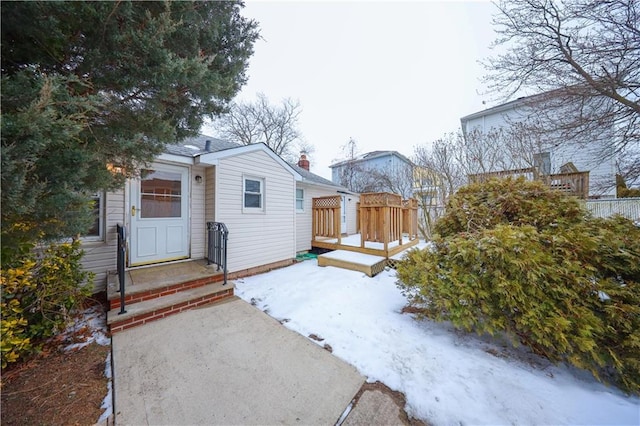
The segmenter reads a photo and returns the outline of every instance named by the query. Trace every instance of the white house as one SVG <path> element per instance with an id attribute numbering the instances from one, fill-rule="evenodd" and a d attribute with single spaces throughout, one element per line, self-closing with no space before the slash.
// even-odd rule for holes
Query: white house
<path id="1" fill-rule="evenodd" d="M 126 267 L 133 269 L 147 265 L 205 258 L 207 250 L 207 222 L 223 222 L 229 231 L 227 264 L 229 272 L 241 275 L 291 263 L 297 253 L 311 249 L 311 199 L 315 197 L 340 194 L 343 198 L 344 233 L 355 233 L 357 195 L 298 166 L 288 164 L 264 144 L 243 146 L 202 135 L 167 147 L 165 153 L 159 156 L 141 178 L 129 180 L 121 191 L 96 195 L 96 223 L 91 233 L 83 238 L 84 267 L 96 273 L 95 291 L 104 290 L 108 271 L 116 270 L 117 223 L 128 228 Z M 300 165 L 308 167 L 308 163 L 301 160 Z"/>
<path id="2" fill-rule="evenodd" d="M 571 140 L 556 141 L 548 140 L 542 135 L 535 143 L 531 143 L 529 147 L 501 147 L 503 156 L 511 156 L 512 163 L 509 169 L 519 169 L 535 165 L 540 172 L 545 175 L 566 174 L 573 172 L 583 172 L 588 175 L 588 198 L 615 198 L 615 156 L 612 151 L 612 142 L 603 142 L 607 137 L 600 137 L 593 141 L 587 141 L 575 139 Z M 525 123 L 535 112 L 536 99 L 544 94 L 522 98 L 474 113 L 461 118 L 462 131 L 466 139 L 474 131 L 479 131 L 486 134 L 494 130 L 509 128 L 513 123 Z M 518 148 L 531 151 L 526 153 L 530 159 L 529 164 L 514 162 L 513 151 Z M 488 165 L 489 169 L 482 172 L 499 172 L 504 170 L 505 161 L 497 161 Z M 613 138 L 612 128 L 602 127 L 602 136 L 610 132 Z M 505 139 L 495 138 L 495 143 L 505 143 Z"/>

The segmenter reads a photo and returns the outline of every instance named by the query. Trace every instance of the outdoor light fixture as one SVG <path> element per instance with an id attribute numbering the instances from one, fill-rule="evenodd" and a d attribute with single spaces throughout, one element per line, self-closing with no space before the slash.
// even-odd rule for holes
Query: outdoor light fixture
<path id="1" fill-rule="evenodd" d="M 198 183 L 202 183 L 203 178 L 201 177 L 203 176 L 197 175 L 195 177 L 195 181 Z"/>

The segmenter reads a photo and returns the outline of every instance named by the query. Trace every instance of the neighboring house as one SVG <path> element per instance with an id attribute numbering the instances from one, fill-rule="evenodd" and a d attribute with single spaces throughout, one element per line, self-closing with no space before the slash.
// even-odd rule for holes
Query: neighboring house
<path id="1" fill-rule="evenodd" d="M 129 179 L 122 190 L 96 195 L 96 224 L 89 235 L 83 237 L 84 267 L 96 273 L 95 291 L 104 290 L 108 271 L 116 270 L 117 223 L 125 225 L 128 231 L 127 242 L 127 266 L 131 268 L 158 263 L 205 258 L 207 249 L 207 222 L 223 222 L 229 231 L 227 264 L 230 273 L 240 275 L 289 264 L 299 251 L 309 250 L 311 243 L 311 226 L 306 227 L 306 222 L 311 222 L 311 197 L 344 194 L 347 205 L 346 231 L 355 232 L 355 219 L 351 219 L 351 203 L 355 207 L 357 196 L 299 167 L 288 164 L 263 143 L 244 146 L 202 135 L 167 147 L 165 153 L 160 155 L 138 179 Z"/>
<path id="2" fill-rule="evenodd" d="M 404 197 L 410 198 L 411 194 L 413 169 L 414 165 L 408 158 L 396 151 L 375 151 L 359 155 L 355 158 L 342 161 L 329 166 L 332 170 L 332 182 L 349 187 L 351 185 L 350 189 L 365 192 L 389 192 L 398 193 Z M 383 175 L 386 179 L 380 179 Z"/>
<path id="3" fill-rule="evenodd" d="M 492 155 L 502 155 L 502 158 L 490 158 L 483 162 L 478 160 L 478 166 L 484 168 L 477 175 L 524 175 L 529 177 L 533 175 L 545 177 L 551 186 L 571 192 L 570 186 L 580 186 L 580 190 L 572 189 L 583 194 L 583 198 L 615 198 L 615 158 L 611 151 L 611 142 L 607 146 L 601 141 L 607 138 L 599 138 L 595 141 L 572 140 L 554 141 L 544 134 L 536 135 L 521 134 L 514 137 L 512 133 L 508 138 L 497 137 L 486 143 L 493 143 L 512 146 L 500 146 Z M 519 99 L 462 117 L 461 122 L 462 131 L 468 144 L 476 143 L 469 138 L 475 130 L 485 134 L 505 129 L 514 129 L 513 124 L 524 123 L 534 116 L 536 99 L 542 99 L 543 94 L 520 98 Z M 613 133 L 611 128 L 603 127 L 602 134 Z M 513 140 L 520 140 L 520 146 Z"/>

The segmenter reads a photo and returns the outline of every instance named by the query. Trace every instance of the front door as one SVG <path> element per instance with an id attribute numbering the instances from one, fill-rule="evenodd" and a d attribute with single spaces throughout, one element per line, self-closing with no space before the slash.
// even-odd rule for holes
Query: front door
<path id="1" fill-rule="evenodd" d="M 142 171 L 143 178 L 131 182 L 130 201 L 131 229 L 130 236 L 130 265 L 134 266 L 187 258 L 189 254 L 189 205 L 188 168 L 184 167 L 154 163 L 151 169 Z"/>

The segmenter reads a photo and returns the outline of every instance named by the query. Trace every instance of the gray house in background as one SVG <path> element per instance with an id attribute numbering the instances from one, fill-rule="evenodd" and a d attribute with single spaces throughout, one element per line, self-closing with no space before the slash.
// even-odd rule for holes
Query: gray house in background
<path id="1" fill-rule="evenodd" d="M 410 197 L 413 185 L 413 162 L 403 155 L 396 151 L 374 151 L 359 155 L 355 158 L 342 161 L 329 166 L 332 170 L 332 181 L 336 184 L 346 186 L 350 189 L 357 192 L 403 192 L 403 196 Z M 393 186 L 379 178 L 384 175 L 392 179 Z M 399 184 L 405 180 L 406 184 Z"/>

